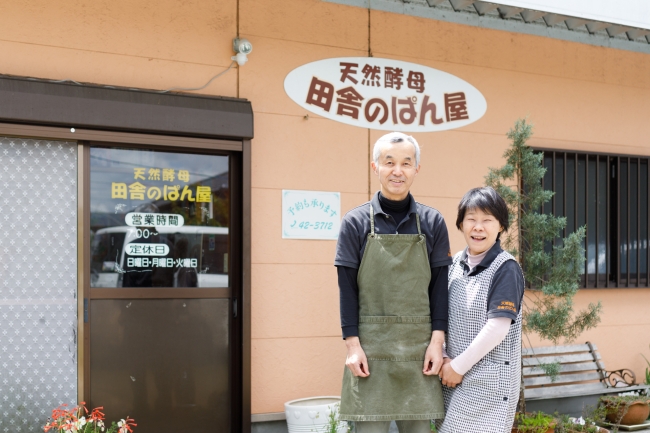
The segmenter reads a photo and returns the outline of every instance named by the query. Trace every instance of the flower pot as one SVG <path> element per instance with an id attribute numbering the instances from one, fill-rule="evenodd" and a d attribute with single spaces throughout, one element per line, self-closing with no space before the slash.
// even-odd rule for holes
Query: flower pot
<path id="1" fill-rule="evenodd" d="M 309 432 L 320 433 L 330 433 L 331 414 L 334 410 L 336 422 L 336 433 L 345 433 L 347 430 L 347 421 L 338 421 L 338 409 L 340 402 L 340 396 L 322 396 L 320 397 L 305 398 L 290 401 L 285 403 L 285 413 L 289 433 L 305 433 Z"/>
<path id="2" fill-rule="evenodd" d="M 622 425 L 632 425 L 643 424 L 650 414 L 650 406 L 645 402 L 640 401 L 630 403 L 629 406 L 625 404 L 621 404 L 618 408 L 608 405 L 608 411 L 606 416 L 609 421 L 614 424 L 619 423 Z M 628 412 L 625 412 L 626 408 Z"/>

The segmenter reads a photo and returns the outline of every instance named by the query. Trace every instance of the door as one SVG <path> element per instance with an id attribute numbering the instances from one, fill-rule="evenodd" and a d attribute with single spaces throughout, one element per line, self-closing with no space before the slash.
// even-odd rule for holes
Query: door
<path id="1" fill-rule="evenodd" d="M 240 159 L 237 153 L 117 147 L 106 145 L 89 146 L 90 188 L 90 222 L 89 299 L 85 313 L 89 326 L 87 387 L 90 407 L 103 406 L 108 421 L 127 417 L 135 418 L 138 432 L 225 432 L 233 430 L 240 384 L 239 326 L 237 320 L 237 299 L 241 291 L 240 211 L 241 201 Z"/>

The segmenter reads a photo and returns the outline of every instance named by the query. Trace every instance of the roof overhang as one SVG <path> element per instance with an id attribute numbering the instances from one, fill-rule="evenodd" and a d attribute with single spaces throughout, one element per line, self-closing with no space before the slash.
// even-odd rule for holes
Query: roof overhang
<path id="1" fill-rule="evenodd" d="M 570 2 L 559 0 L 500 0 L 495 2 L 479 0 L 423 0 L 430 7 L 448 7 L 457 12 L 474 13 L 481 16 L 487 15 L 507 20 L 514 20 L 532 23 L 542 24 L 548 27 L 560 26 L 573 31 L 584 31 L 590 34 L 605 34 L 610 37 L 624 36 L 629 40 L 650 44 L 650 2 L 639 0 L 619 0 L 615 2 L 606 0 L 574 0 Z M 399 0 L 405 3 L 418 3 L 411 0 Z"/>
<path id="2" fill-rule="evenodd" d="M 572 21 L 584 21 L 584 25 L 605 24 L 611 26 L 621 26 L 633 29 L 650 31 L 650 3 L 646 0 L 573 0 L 569 1 L 563 0 L 499 0 L 496 4 L 506 8 L 520 8 L 528 13 L 536 12 L 563 16 Z M 476 3 L 488 3 L 490 2 L 478 1 Z"/>
<path id="3" fill-rule="evenodd" d="M 650 53 L 650 1 L 646 0 L 503 0 L 494 1 L 473 0 L 323 0 L 323 1 L 410 15 L 437 20 L 500 30 L 510 31 L 644 53 Z"/>

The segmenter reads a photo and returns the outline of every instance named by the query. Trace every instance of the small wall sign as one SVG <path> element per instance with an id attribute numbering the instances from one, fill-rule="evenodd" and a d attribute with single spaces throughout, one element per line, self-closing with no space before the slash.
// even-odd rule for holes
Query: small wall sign
<path id="1" fill-rule="evenodd" d="M 334 192 L 291 190 L 282 190 L 282 238 L 287 239 L 306 239 L 337 240 L 340 228 L 340 192 Z"/>
<path id="2" fill-rule="evenodd" d="M 320 60 L 300 66 L 289 73 L 284 80 L 285 91 L 292 100 L 304 108 L 316 114 L 339 122 L 370 129 L 412 132 L 440 131 L 463 127 L 481 118 L 486 113 L 487 103 L 482 94 L 473 86 L 460 78 L 445 72 L 421 65 L 397 60 L 371 57 L 346 57 Z"/>

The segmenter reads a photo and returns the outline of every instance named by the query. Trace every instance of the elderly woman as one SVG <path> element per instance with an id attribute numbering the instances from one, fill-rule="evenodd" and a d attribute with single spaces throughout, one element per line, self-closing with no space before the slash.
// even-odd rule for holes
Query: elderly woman
<path id="1" fill-rule="evenodd" d="M 522 322 L 521 305 L 524 289 L 524 281 L 521 269 L 511 254 L 502 250 L 498 237 L 508 228 L 509 222 L 507 204 L 492 187 L 474 188 L 466 193 L 459 204 L 456 226 L 464 235 L 467 247 L 455 255 L 449 270 L 449 327 L 446 339 L 446 356 L 441 372 L 446 412 L 444 422 L 437 421 L 440 433 L 510 433 L 518 400 L 521 371 L 521 329 Z"/>

